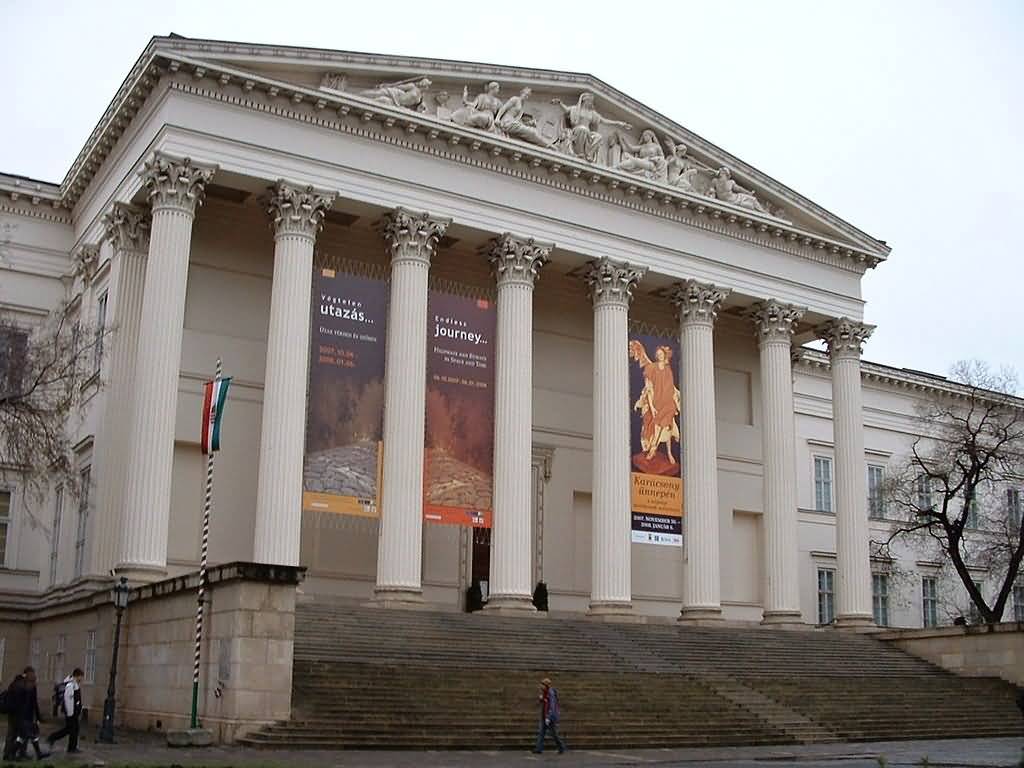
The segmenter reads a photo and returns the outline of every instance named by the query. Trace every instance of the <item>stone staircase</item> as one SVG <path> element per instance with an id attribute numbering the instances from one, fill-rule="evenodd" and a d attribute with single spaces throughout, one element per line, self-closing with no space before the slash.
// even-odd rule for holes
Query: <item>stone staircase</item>
<path id="1" fill-rule="evenodd" d="M 313 602 L 297 608 L 292 720 L 269 725 L 241 740 L 249 746 L 299 748 L 524 749 L 530 746 L 538 719 L 537 680 L 551 675 L 562 699 L 562 733 L 572 748 L 712 746 L 967 736 L 1018 736 L 1024 733 L 1013 686 L 997 679 L 958 677 L 864 635 L 824 631 L 798 631 L 600 623 L 549 618 L 526 619 L 423 611 L 391 611 Z"/>

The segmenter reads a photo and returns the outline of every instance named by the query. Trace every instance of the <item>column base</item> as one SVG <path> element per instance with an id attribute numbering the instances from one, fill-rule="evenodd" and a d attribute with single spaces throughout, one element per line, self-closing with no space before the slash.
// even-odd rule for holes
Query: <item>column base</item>
<path id="1" fill-rule="evenodd" d="M 166 567 L 145 565 L 126 565 L 120 565 L 114 569 L 117 578 L 123 577 L 127 578 L 129 585 L 134 586 L 156 582 L 167 578 L 167 572 Z"/>
<path id="2" fill-rule="evenodd" d="M 547 614 L 536 610 L 531 597 L 516 595 L 496 595 L 492 594 L 482 610 L 489 615 L 527 617 L 534 617 Z"/>
<path id="3" fill-rule="evenodd" d="M 592 620 L 616 623 L 646 623 L 646 617 L 633 613 L 633 607 L 631 603 L 600 602 L 591 604 L 586 614 L 587 618 Z"/>
<path id="4" fill-rule="evenodd" d="M 798 611 L 765 611 L 760 625 L 765 627 L 779 629 L 806 629 L 808 625 L 803 621 L 802 614 Z"/>
<path id="5" fill-rule="evenodd" d="M 862 632 L 866 633 L 880 631 L 874 622 L 873 616 L 862 614 L 850 614 L 837 616 L 834 622 L 834 627 L 839 630 L 855 632 Z"/>
<path id="6" fill-rule="evenodd" d="M 720 625 L 723 620 L 720 607 L 700 606 L 683 607 L 677 621 L 681 623 L 699 626 L 704 625 Z"/>
<path id="7" fill-rule="evenodd" d="M 377 589 L 372 600 L 364 605 L 368 607 L 373 607 L 389 609 L 422 610 L 430 609 L 428 605 L 424 602 L 421 591 L 415 590 L 391 589 Z"/>

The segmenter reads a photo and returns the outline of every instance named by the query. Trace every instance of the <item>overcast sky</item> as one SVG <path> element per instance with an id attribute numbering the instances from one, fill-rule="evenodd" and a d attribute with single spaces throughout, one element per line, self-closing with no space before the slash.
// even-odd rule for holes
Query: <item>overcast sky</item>
<path id="1" fill-rule="evenodd" d="M 150 37 L 175 32 L 185 36 L 458 59 L 591 73 L 689 128 L 893 247 L 891 257 L 865 277 L 866 320 L 879 326 L 865 351 L 866 359 L 945 374 L 957 359 L 975 357 L 1024 370 L 1024 300 L 1021 238 L 1024 215 L 1024 2 L 710 2 L 587 3 L 517 2 L 270 2 L 32 2 L 0 0 L 0 70 L 6 74 L 0 123 L 0 171 L 59 182 Z"/>

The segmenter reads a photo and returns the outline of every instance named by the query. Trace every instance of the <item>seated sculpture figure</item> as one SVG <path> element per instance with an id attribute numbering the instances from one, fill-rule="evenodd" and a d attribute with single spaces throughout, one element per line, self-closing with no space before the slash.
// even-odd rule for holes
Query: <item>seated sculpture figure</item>
<path id="1" fill-rule="evenodd" d="M 359 95 L 387 105 L 417 111 L 426 111 L 423 102 L 423 92 L 430 87 L 431 83 L 430 79 L 418 77 L 392 83 L 383 83 L 372 89 L 361 91 Z"/>
<path id="2" fill-rule="evenodd" d="M 524 87 L 519 94 L 508 99 L 497 113 L 496 122 L 498 130 L 510 138 L 521 140 L 542 147 L 549 147 L 554 143 L 554 139 L 547 138 L 540 133 L 531 115 L 525 112 L 525 104 L 532 92 L 530 88 Z"/>
<path id="3" fill-rule="evenodd" d="M 708 195 L 715 198 L 734 205 L 761 213 L 769 213 L 766 208 L 756 197 L 755 193 L 742 187 L 732 179 L 729 167 L 722 166 L 712 180 Z"/>
<path id="4" fill-rule="evenodd" d="M 551 102 L 560 106 L 564 113 L 566 125 L 565 146 L 568 152 L 591 163 L 605 162 L 601 152 L 604 147 L 604 138 L 598 131 L 599 126 L 606 125 L 631 130 L 632 126 L 628 123 L 609 119 L 599 113 L 594 106 L 594 95 L 589 92 L 582 92 L 575 106 L 567 106 L 557 97 Z"/>
<path id="5" fill-rule="evenodd" d="M 469 99 L 468 86 L 463 89 L 463 106 L 451 113 L 451 120 L 459 125 L 487 131 L 493 130 L 497 113 L 502 105 L 498 95 L 501 89 L 497 82 L 489 82 L 484 91 L 471 100 Z"/>
<path id="6" fill-rule="evenodd" d="M 614 140 L 619 147 L 625 149 L 629 154 L 620 155 L 620 159 L 614 163 L 614 169 L 628 173 L 642 175 L 646 178 L 663 183 L 667 181 L 667 170 L 668 164 L 666 160 L 664 150 L 653 130 L 647 129 L 641 133 L 639 144 L 634 144 L 625 136 L 620 133 L 615 135 Z"/>

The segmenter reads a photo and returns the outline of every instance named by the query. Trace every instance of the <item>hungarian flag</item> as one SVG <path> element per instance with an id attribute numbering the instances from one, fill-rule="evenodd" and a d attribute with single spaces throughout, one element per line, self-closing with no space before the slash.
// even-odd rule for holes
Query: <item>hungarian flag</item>
<path id="1" fill-rule="evenodd" d="M 221 421 L 231 377 L 206 382 L 204 386 L 204 397 L 201 442 L 202 452 L 205 456 L 220 449 L 220 439 Z"/>

